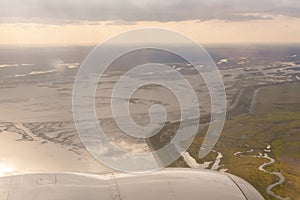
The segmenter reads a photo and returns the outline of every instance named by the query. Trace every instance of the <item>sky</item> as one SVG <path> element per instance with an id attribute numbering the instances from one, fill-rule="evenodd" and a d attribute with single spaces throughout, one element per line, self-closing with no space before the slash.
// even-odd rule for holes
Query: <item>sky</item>
<path id="1" fill-rule="evenodd" d="M 99 43 L 121 32 L 137 28 L 150 27 L 158 27 L 176 30 L 188 36 L 201 43 L 300 43 L 300 0 L 294 0 L 173 0 L 60 0 L 0 0 L 0 45 L 86 45 Z"/>

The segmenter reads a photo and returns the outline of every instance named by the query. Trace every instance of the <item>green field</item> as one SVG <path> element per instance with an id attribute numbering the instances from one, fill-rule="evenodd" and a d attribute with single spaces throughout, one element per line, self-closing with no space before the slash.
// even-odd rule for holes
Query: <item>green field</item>
<path id="1" fill-rule="evenodd" d="M 275 187 L 272 191 L 283 197 L 289 197 L 293 200 L 300 200 L 300 88 L 300 83 L 289 83 L 287 84 L 267 86 L 260 88 L 257 98 L 257 101 L 254 114 L 249 114 L 247 108 L 250 104 L 249 96 L 252 96 L 254 89 L 252 88 L 244 93 L 234 109 L 228 113 L 227 119 L 220 139 L 214 149 L 222 153 L 221 168 L 228 169 L 228 172 L 243 178 L 259 190 L 266 200 L 275 200 L 275 198 L 266 193 L 267 186 L 278 181 L 278 177 L 259 170 L 258 167 L 269 160 L 264 158 L 246 157 L 240 157 L 234 156 L 234 152 L 246 152 L 253 149 L 253 152 L 244 154 L 255 155 L 262 154 L 269 143 L 273 148 L 268 154 L 271 158 L 275 159 L 275 163 L 264 168 L 268 171 L 280 171 L 286 179 L 284 183 Z M 161 133 L 151 138 L 150 142 L 153 149 L 158 149 L 170 141 L 170 136 L 174 134 L 178 127 L 178 123 L 167 124 Z M 202 160 L 198 158 L 199 149 L 202 143 L 206 131 L 204 128 L 196 137 L 188 151 L 200 164 L 206 161 L 214 161 L 217 154 L 212 152 Z M 173 167 L 188 167 L 184 160 L 181 158 L 171 165 Z"/>
<path id="2" fill-rule="evenodd" d="M 274 188 L 273 191 L 277 194 L 283 197 L 287 196 L 296 200 L 300 199 L 300 91 L 300 84 L 293 83 L 291 84 L 278 85 L 265 87 L 260 89 L 254 115 L 243 114 L 233 117 L 227 120 L 221 137 L 215 149 L 223 154 L 223 158 L 221 162 L 222 168 L 228 169 L 228 172 L 242 177 L 256 187 L 263 195 L 268 200 L 276 199 L 266 193 L 266 187 L 274 182 L 278 181 L 278 177 L 268 174 L 258 170 L 258 166 L 267 161 L 261 158 L 241 157 L 237 157 L 233 155 L 236 152 L 245 152 L 253 149 L 256 154 L 260 152 L 263 153 L 268 143 L 272 145 L 272 152 L 268 155 L 275 159 L 275 163 L 265 168 L 269 171 L 280 171 L 286 177 L 286 181 L 281 185 Z M 196 159 L 198 155 L 199 147 L 202 144 L 203 136 L 206 130 L 203 130 L 198 136 L 188 151 Z M 197 159 L 200 162 L 213 160 L 217 153 L 212 153 L 203 160 Z"/>

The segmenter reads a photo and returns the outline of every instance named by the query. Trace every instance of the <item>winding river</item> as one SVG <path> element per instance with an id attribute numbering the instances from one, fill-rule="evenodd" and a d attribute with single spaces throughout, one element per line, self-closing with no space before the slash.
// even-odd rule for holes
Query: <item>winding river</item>
<path id="1" fill-rule="evenodd" d="M 290 200 L 290 198 L 288 197 L 282 197 L 274 193 L 272 189 L 279 185 L 280 185 L 285 182 L 285 178 L 282 174 L 281 172 L 272 172 L 265 170 L 265 167 L 270 165 L 274 163 L 275 161 L 273 158 L 269 157 L 269 155 L 265 152 L 271 152 L 271 145 L 268 144 L 265 150 L 264 149 L 265 153 L 264 154 L 260 153 L 259 153 L 258 157 L 257 155 L 248 156 L 242 155 L 240 155 L 244 153 L 242 152 L 238 152 L 234 153 L 234 156 L 243 157 L 251 157 L 268 159 L 270 161 L 265 163 L 264 163 L 258 167 L 259 170 L 264 172 L 268 174 L 277 176 L 279 179 L 279 181 L 269 185 L 266 190 L 267 193 L 272 196 L 279 200 Z M 249 153 L 250 153 L 254 151 L 255 150 L 250 150 L 246 152 Z"/>
<path id="2" fill-rule="evenodd" d="M 272 147 L 269 143 L 265 149 L 264 148 L 264 153 L 260 153 L 257 155 L 243 155 L 244 152 L 238 152 L 234 153 L 234 156 L 241 157 L 253 157 L 257 158 L 268 159 L 269 161 L 264 163 L 258 167 L 259 170 L 264 172 L 268 174 L 277 176 L 280 180 L 276 182 L 271 184 L 266 188 L 266 192 L 270 195 L 279 200 L 290 200 L 290 198 L 288 197 L 281 197 L 281 196 L 274 193 L 273 190 L 276 186 L 280 185 L 285 182 L 285 178 L 282 174 L 281 172 L 269 171 L 268 171 L 264 168 L 272 164 L 276 161 L 267 154 L 270 152 Z M 226 169 L 219 169 L 223 166 L 221 165 L 220 164 L 221 160 L 223 157 L 222 153 L 212 150 L 217 153 L 217 157 L 216 157 L 215 161 L 206 162 L 202 164 L 200 164 L 187 152 L 183 153 L 182 155 L 185 161 L 189 167 L 197 169 L 203 169 L 218 170 L 223 172 L 228 170 Z M 254 151 L 255 150 L 251 149 L 244 153 L 253 153 Z M 210 169 L 209 167 L 212 163 L 212 167 Z"/>
<path id="3" fill-rule="evenodd" d="M 271 172 L 266 170 L 265 167 L 271 165 L 276 161 L 267 154 L 270 152 L 272 147 L 269 143 L 265 149 L 264 148 L 264 153 L 259 153 L 259 155 L 243 155 L 243 152 L 238 152 L 234 153 L 234 156 L 239 157 L 250 157 L 268 159 L 269 161 L 264 163 L 258 167 L 259 170 L 264 172 L 268 174 L 277 176 L 280 180 L 276 182 L 271 184 L 266 188 L 266 192 L 270 195 L 274 197 L 279 200 L 290 200 L 290 198 L 288 197 L 281 197 L 281 196 L 274 193 L 273 190 L 276 186 L 280 185 L 285 182 L 285 178 L 282 174 L 281 172 L 274 172 L 276 171 Z M 183 153 L 182 156 L 189 167 L 197 169 L 208 169 L 217 171 L 218 170 L 224 172 L 228 170 L 226 169 L 221 169 L 219 168 L 223 166 L 221 165 L 220 164 L 221 160 L 223 157 L 222 153 L 212 150 L 217 153 L 217 157 L 216 157 L 215 161 L 207 162 L 200 164 L 187 152 Z M 244 153 L 253 153 L 254 151 L 255 150 L 251 149 Z M 208 167 L 212 164 L 210 163 L 213 163 L 211 168 Z"/>

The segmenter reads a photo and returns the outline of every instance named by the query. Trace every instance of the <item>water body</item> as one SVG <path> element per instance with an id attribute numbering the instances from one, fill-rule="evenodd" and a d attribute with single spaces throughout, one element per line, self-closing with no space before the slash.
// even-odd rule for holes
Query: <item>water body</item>
<path id="1" fill-rule="evenodd" d="M 55 132 L 55 125 L 51 126 L 47 124 L 37 124 L 36 128 L 28 128 L 29 126 L 22 123 L 0 123 L 0 144 L 2 151 L 0 151 L 0 176 L 15 175 L 27 173 L 46 172 L 46 173 L 55 171 L 62 172 L 94 173 L 101 173 L 109 171 L 109 169 L 95 159 L 82 147 L 79 138 L 75 137 L 75 132 L 70 130 L 66 127 L 61 126 L 62 131 Z"/>
<path id="2" fill-rule="evenodd" d="M 220 165 L 221 160 L 223 157 L 222 153 L 218 152 L 214 150 L 212 151 L 217 153 L 217 157 L 216 157 L 215 161 L 211 161 L 205 162 L 202 164 L 198 163 L 188 152 L 183 153 L 182 156 L 187 164 L 190 168 L 199 169 L 209 169 L 211 170 L 224 172 L 228 170 L 226 169 L 218 169 L 223 166 Z M 208 167 L 212 164 L 210 163 L 214 163 L 213 164 L 211 168 Z"/>
<path id="3" fill-rule="evenodd" d="M 268 186 L 266 190 L 268 194 L 269 194 L 274 197 L 280 200 L 290 200 L 289 196 L 284 198 L 280 196 L 275 194 L 272 190 L 274 188 L 279 185 L 280 185 L 285 182 L 285 178 L 282 174 L 281 172 L 270 172 L 264 169 L 265 167 L 274 163 L 276 161 L 273 158 L 269 157 L 267 153 L 265 153 L 263 157 L 269 159 L 270 161 L 261 165 L 260 165 L 258 169 L 268 174 L 274 175 L 278 177 L 279 177 L 279 181 Z"/>
<path id="4" fill-rule="evenodd" d="M 216 152 L 217 154 L 217 156 L 214 163 L 211 168 L 211 170 L 217 171 L 221 166 L 220 165 L 221 160 L 223 157 L 222 153 L 218 152 L 213 150 L 213 152 Z"/>
<path id="5" fill-rule="evenodd" d="M 203 169 L 208 169 L 208 168 L 211 163 L 212 162 L 205 162 L 202 164 L 199 163 L 187 152 L 183 153 L 182 155 L 185 161 L 190 168 L 196 169 L 200 169 L 205 170 Z"/>
<path id="6" fill-rule="evenodd" d="M 272 189 L 279 185 L 280 185 L 285 182 L 285 178 L 282 174 L 281 172 L 272 172 L 265 170 L 265 167 L 270 165 L 274 163 L 275 161 L 273 158 L 269 157 L 270 156 L 266 153 L 262 154 L 263 153 L 259 153 L 258 157 L 257 155 L 248 156 L 240 155 L 244 153 L 242 152 L 238 152 L 234 153 L 234 156 L 243 157 L 251 157 L 268 159 L 270 161 L 265 163 L 264 163 L 258 167 L 259 170 L 264 172 L 265 173 L 279 177 L 279 181 L 269 185 L 266 189 L 266 192 L 270 195 L 274 197 L 279 200 L 290 200 L 290 198 L 288 197 L 282 197 L 274 193 Z M 266 148 L 266 149 L 263 150 L 266 152 L 271 152 L 271 146 L 269 143 Z M 247 153 L 252 152 L 254 151 L 251 150 L 249 151 L 247 151 Z"/>

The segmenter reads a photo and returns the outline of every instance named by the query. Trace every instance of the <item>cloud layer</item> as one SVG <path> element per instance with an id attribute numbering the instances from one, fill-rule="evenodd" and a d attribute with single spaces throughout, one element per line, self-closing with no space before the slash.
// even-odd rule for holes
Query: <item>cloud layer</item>
<path id="1" fill-rule="evenodd" d="M 265 14 L 274 15 L 282 15 L 300 18 L 300 0 L 110 0 L 112 1 L 104 0 L 0 0 L 1 9 L 0 16 L 1 22 L 11 22 L 15 21 L 22 22 L 26 22 L 39 21 L 45 23 L 76 23 L 80 21 L 125 21 L 129 22 L 144 21 L 158 21 L 162 22 L 173 21 L 198 20 L 202 20 L 219 19 L 229 21 L 240 21 L 260 19 L 270 19 L 264 16 Z"/>

